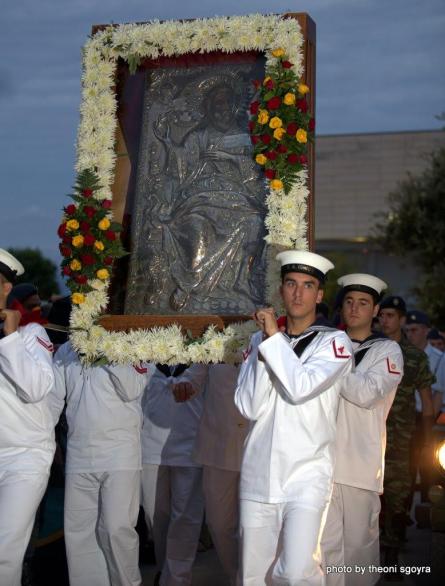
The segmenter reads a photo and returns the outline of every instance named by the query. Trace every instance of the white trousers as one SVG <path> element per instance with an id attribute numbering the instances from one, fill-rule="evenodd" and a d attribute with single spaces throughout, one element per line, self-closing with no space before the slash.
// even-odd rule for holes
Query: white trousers
<path id="1" fill-rule="evenodd" d="M 35 474 L 5 471 L 0 473 L 0 586 L 21 586 L 22 564 L 32 531 L 36 512 L 47 486 L 48 480 L 48 473 L 35 473 Z"/>
<path id="2" fill-rule="evenodd" d="M 241 582 L 243 586 L 279 585 L 284 586 L 319 586 L 325 583 L 321 569 L 319 542 L 325 515 L 325 509 L 303 508 L 299 502 L 290 502 L 274 504 L 264 503 L 241 499 L 240 504 L 241 564 Z"/>
<path id="3" fill-rule="evenodd" d="M 132 470 L 89 473 L 70 473 L 66 475 L 64 527 L 70 586 L 140 586 L 141 578 L 138 565 L 139 547 L 138 535 L 135 530 L 139 509 L 140 485 L 140 471 Z"/>
<path id="4" fill-rule="evenodd" d="M 239 486 L 240 472 L 225 470 L 209 466 L 203 466 L 203 487 L 206 517 L 206 521 L 221 564 L 230 581 L 230 586 L 236 586 L 239 561 Z"/>
<path id="5" fill-rule="evenodd" d="M 327 581 L 327 586 L 372 586 L 378 582 L 380 577 L 378 573 L 371 573 L 367 570 L 369 565 L 379 566 L 380 562 L 379 549 L 379 524 L 380 502 L 379 495 L 375 492 L 335 483 L 321 543 L 323 563 Z M 367 569 L 364 574 L 356 566 Z M 348 571 L 337 571 L 345 566 Z"/>
<path id="6" fill-rule="evenodd" d="M 142 473 L 142 503 L 147 524 L 153 536 L 156 558 L 158 569 L 161 573 L 160 586 L 190 586 L 192 582 L 192 567 L 195 559 L 203 517 L 202 468 L 158 465 L 144 465 Z"/>

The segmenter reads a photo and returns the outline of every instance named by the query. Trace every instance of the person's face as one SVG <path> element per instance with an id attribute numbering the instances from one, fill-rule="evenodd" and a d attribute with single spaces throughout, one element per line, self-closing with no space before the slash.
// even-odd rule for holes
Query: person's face
<path id="1" fill-rule="evenodd" d="M 440 339 L 432 339 L 428 340 L 431 346 L 432 346 L 442 352 L 445 352 L 445 342 L 444 340 L 439 338 Z"/>
<path id="2" fill-rule="evenodd" d="M 409 341 L 418 348 L 423 349 L 427 343 L 428 327 L 423 324 L 410 324 L 405 326 L 405 332 Z"/>
<path id="3" fill-rule="evenodd" d="M 311 314 L 315 315 L 316 304 L 321 302 L 323 295 L 323 291 L 319 287 L 319 281 L 315 277 L 302 273 L 291 272 L 285 275 L 280 290 L 286 312 L 289 317 L 294 318 L 303 319 L 310 316 Z"/>
<path id="4" fill-rule="evenodd" d="M 1 276 L 0 277 L 0 310 L 6 308 L 7 302 L 7 298 L 12 289 L 12 284 L 7 281 Z"/>
<path id="5" fill-rule="evenodd" d="M 233 121 L 233 98 L 229 89 L 221 89 L 217 91 L 209 98 L 208 115 L 214 126 L 221 131 L 225 131 L 229 129 Z"/>
<path id="6" fill-rule="evenodd" d="M 391 308 L 386 308 L 380 310 L 378 317 L 382 331 L 386 336 L 390 337 L 394 335 L 398 335 L 400 332 L 403 324 L 405 320 L 405 317 L 399 314 L 398 310 Z"/>
<path id="7" fill-rule="evenodd" d="M 28 311 L 31 311 L 41 306 L 41 301 L 38 294 L 34 294 L 32 295 L 22 302 L 23 307 Z"/>
<path id="8" fill-rule="evenodd" d="M 345 295 L 342 307 L 342 315 L 347 328 L 359 329 L 371 326 L 373 318 L 377 315 L 379 307 L 378 305 L 374 305 L 373 297 L 368 293 L 356 291 L 348 291 Z"/>

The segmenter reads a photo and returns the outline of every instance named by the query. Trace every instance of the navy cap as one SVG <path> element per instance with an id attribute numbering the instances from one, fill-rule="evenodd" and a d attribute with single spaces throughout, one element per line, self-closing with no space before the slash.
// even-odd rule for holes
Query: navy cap
<path id="1" fill-rule="evenodd" d="M 428 332 L 427 337 L 427 339 L 432 340 L 441 340 L 445 341 L 445 338 L 441 335 L 437 329 L 438 328 L 433 328 Z"/>
<path id="2" fill-rule="evenodd" d="M 421 324 L 427 326 L 431 325 L 430 324 L 429 319 L 426 313 L 423 312 L 418 310 L 412 310 L 407 313 L 407 316 L 406 325 L 415 324 Z"/>
<path id="3" fill-rule="evenodd" d="M 38 291 L 34 284 L 28 283 L 21 283 L 14 286 L 11 291 L 8 298 L 7 302 L 9 306 L 14 300 L 20 301 L 18 302 L 23 302 L 27 299 L 33 295 L 38 294 Z"/>
<path id="4" fill-rule="evenodd" d="M 380 303 L 380 309 L 396 309 L 405 314 L 406 312 L 406 304 L 403 298 L 399 296 L 386 296 Z"/>

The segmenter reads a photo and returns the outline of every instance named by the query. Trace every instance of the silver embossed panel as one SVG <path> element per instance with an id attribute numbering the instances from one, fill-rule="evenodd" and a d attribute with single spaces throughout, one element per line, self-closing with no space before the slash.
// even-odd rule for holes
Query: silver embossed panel
<path id="1" fill-rule="evenodd" d="M 253 160 L 247 125 L 247 109 L 253 94 L 252 80 L 263 75 L 263 61 L 259 59 L 256 63 L 207 65 L 188 68 L 170 68 L 151 70 L 146 73 L 144 109 L 132 230 L 132 247 L 125 312 L 129 314 L 211 313 L 216 314 L 248 314 L 265 301 L 265 265 L 264 228 L 266 187 L 260 170 Z"/>

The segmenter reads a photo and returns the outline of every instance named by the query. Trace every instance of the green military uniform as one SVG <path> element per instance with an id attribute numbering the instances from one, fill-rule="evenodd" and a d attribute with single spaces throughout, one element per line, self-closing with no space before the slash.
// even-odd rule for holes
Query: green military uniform
<path id="1" fill-rule="evenodd" d="M 388 547 L 400 547 L 402 529 L 405 523 L 406 508 L 411 489 L 410 458 L 410 442 L 415 430 L 415 390 L 431 386 L 436 380 L 429 368 L 428 358 L 426 354 L 408 342 L 407 338 L 403 336 L 400 343 L 404 361 L 404 375 L 397 389 L 396 395 L 387 419 L 387 441 L 385 457 L 384 490 L 385 513 L 381 543 Z"/>

